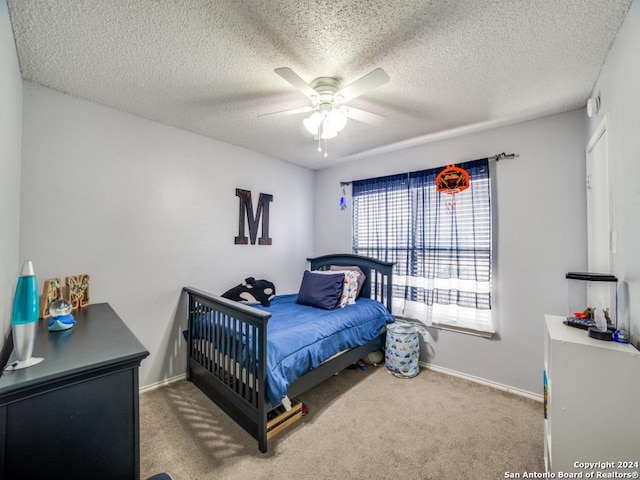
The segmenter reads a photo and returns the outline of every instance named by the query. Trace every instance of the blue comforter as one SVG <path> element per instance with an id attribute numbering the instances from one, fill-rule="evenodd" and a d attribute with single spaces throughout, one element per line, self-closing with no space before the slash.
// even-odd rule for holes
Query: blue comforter
<path id="1" fill-rule="evenodd" d="M 274 407 L 280 404 L 286 393 L 289 386 L 300 376 L 317 367 L 330 357 L 344 350 L 364 344 L 374 339 L 386 323 L 392 323 L 394 319 L 383 305 L 377 301 L 360 297 L 355 304 L 332 310 L 324 310 L 295 303 L 298 294 L 276 296 L 269 307 L 255 306 L 273 314 L 268 323 L 267 334 L 268 345 L 267 350 L 267 398 Z"/>

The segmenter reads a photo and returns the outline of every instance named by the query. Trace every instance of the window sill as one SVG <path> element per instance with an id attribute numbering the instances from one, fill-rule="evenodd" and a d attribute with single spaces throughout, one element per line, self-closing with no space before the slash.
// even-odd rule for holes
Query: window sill
<path id="1" fill-rule="evenodd" d="M 492 338 L 496 335 L 496 331 L 482 331 L 469 328 L 452 325 L 433 322 L 431 326 L 437 329 L 449 331 L 487 338 Z"/>

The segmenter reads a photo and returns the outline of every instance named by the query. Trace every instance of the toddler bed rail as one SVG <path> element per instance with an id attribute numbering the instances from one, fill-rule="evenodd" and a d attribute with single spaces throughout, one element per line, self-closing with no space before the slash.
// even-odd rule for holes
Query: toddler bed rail
<path id="1" fill-rule="evenodd" d="M 192 382 L 242 427 L 258 440 L 260 451 L 266 451 L 266 441 L 267 403 L 265 398 L 267 331 L 267 323 L 272 314 L 190 287 L 182 289 L 188 294 L 188 305 L 189 327 L 187 379 Z"/>

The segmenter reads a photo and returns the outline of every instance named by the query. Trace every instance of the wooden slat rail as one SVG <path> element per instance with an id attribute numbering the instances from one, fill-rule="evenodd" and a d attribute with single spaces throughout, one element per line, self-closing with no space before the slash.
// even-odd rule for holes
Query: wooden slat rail
<path id="1" fill-rule="evenodd" d="M 266 453 L 267 443 L 266 421 L 268 408 L 265 398 L 267 334 L 267 323 L 272 314 L 190 287 L 186 287 L 182 290 L 188 294 L 189 340 L 188 348 L 189 354 L 188 379 L 210 394 L 213 401 L 258 440 L 260 450 Z"/>

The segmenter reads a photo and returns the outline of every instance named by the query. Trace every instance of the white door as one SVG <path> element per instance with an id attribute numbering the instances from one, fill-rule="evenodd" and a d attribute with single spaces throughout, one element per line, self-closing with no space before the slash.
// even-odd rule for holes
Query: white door
<path id="1" fill-rule="evenodd" d="M 612 273 L 612 240 L 615 240 L 612 233 L 611 216 L 610 175 L 609 140 L 609 114 L 606 114 L 587 146 L 586 158 L 587 188 L 587 220 L 588 242 L 588 271 L 598 273 Z"/>
<path id="2" fill-rule="evenodd" d="M 610 131 L 609 114 L 606 114 L 587 146 L 586 157 L 587 189 L 587 221 L 588 243 L 588 271 L 594 273 L 612 273 L 612 255 L 615 249 L 615 235 L 612 228 L 611 214 L 610 177 L 610 164 L 609 141 Z M 606 282 L 593 282 L 589 285 L 588 300 L 590 306 L 605 308 L 614 307 L 615 300 L 612 296 L 611 284 Z"/>

